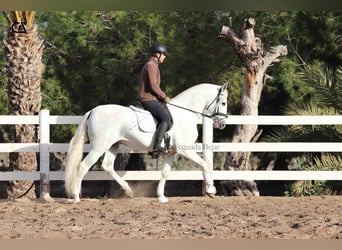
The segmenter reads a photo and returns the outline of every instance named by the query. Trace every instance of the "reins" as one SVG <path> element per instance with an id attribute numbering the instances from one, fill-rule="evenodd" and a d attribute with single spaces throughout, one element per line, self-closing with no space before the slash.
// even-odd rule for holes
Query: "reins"
<path id="1" fill-rule="evenodd" d="M 208 118 L 211 118 L 217 115 L 224 116 L 226 119 L 227 117 L 227 115 L 223 113 L 219 112 L 216 112 L 210 115 L 200 112 L 184 107 L 171 103 L 168 103 L 168 104 L 176 107 L 179 108 L 186 110 L 190 112 L 195 113 Z"/>
<path id="2" fill-rule="evenodd" d="M 219 112 L 214 112 L 214 113 L 210 115 L 200 112 L 184 107 L 171 103 L 167 103 L 169 104 L 178 108 L 179 108 L 195 113 L 208 118 L 211 118 L 218 115 L 227 118 L 227 115 L 223 113 Z M 222 88 L 221 87 L 217 95 L 213 100 L 208 106 L 207 109 L 216 101 L 217 104 L 219 97 L 220 96 L 222 92 Z"/>
<path id="3" fill-rule="evenodd" d="M 204 114 L 204 113 L 189 109 L 185 107 L 180 106 L 172 103 L 168 103 L 168 104 L 176 107 L 179 108 L 189 111 L 193 113 L 195 113 L 205 117 L 211 118 L 216 115 L 212 114 L 214 115 L 210 115 Z"/>

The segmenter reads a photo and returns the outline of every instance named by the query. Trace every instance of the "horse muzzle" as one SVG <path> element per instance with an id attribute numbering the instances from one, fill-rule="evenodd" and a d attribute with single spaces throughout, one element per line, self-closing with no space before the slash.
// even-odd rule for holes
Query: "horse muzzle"
<path id="1" fill-rule="evenodd" d="M 226 126 L 225 119 L 227 117 L 221 118 L 223 117 L 218 118 L 220 117 L 215 117 L 213 121 L 214 121 L 213 126 L 216 130 L 217 129 L 223 130 Z"/>
<path id="2" fill-rule="evenodd" d="M 214 128 L 217 129 L 223 130 L 226 126 L 225 124 L 215 124 L 214 122 Z"/>

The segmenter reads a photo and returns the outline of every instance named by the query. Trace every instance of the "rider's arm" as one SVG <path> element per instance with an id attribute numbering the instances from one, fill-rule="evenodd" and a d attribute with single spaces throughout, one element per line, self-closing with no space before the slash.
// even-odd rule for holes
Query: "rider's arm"
<path id="1" fill-rule="evenodd" d="M 167 97 L 164 91 L 161 90 L 160 85 L 160 72 L 158 66 L 159 65 L 151 64 L 150 64 L 148 68 L 148 75 L 151 89 L 153 93 L 158 99 L 163 100 Z"/>

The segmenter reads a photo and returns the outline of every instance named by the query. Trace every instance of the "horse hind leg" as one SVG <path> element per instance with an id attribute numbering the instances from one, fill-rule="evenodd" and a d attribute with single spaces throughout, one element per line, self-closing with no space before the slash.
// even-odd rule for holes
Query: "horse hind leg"
<path id="1" fill-rule="evenodd" d="M 102 168 L 119 184 L 123 190 L 126 196 L 130 198 L 133 198 L 133 192 L 130 187 L 129 184 L 114 171 L 114 162 L 117 154 L 111 151 L 107 151 L 102 162 Z"/>
<path id="2" fill-rule="evenodd" d="M 94 151 L 90 151 L 84 159 L 80 162 L 78 173 L 76 178 L 74 187 L 72 195 L 73 195 L 74 201 L 75 203 L 80 202 L 80 197 L 82 182 L 83 179 L 86 174 L 90 169 L 93 166 L 103 153 L 98 152 Z"/>

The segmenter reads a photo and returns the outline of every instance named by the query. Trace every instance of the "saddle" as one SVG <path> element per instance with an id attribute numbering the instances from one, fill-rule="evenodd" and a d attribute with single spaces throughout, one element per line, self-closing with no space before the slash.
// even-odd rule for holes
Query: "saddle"
<path id="1" fill-rule="evenodd" d="M 128 106 L 133 110 L 136 116 L 138 127 L 139 125 L 140 130 L 141 130 L 144 132 L 152 133 L 156 131 L 157 122 L 150 112 L 144 109 L 142 108 L 144 107 L 137 107 L 133 105 Z"/>
<path id="2" fill-rule="evenodd" d="M 134 112 L 136 116 L 138 126 L 141 131 L 149 133 L 153 133 L 156 132 L 156 128 L 158 123 L 157 121 L 148 110 L 145 110 L 142 106 L 138 106 L 130 105 L 129 108 L 131 108 Z M 166 134 L 165 132 L 164 140 L 164 144 L 167 149 L 170 149 L 170 137 L 167 132 Z"/>

